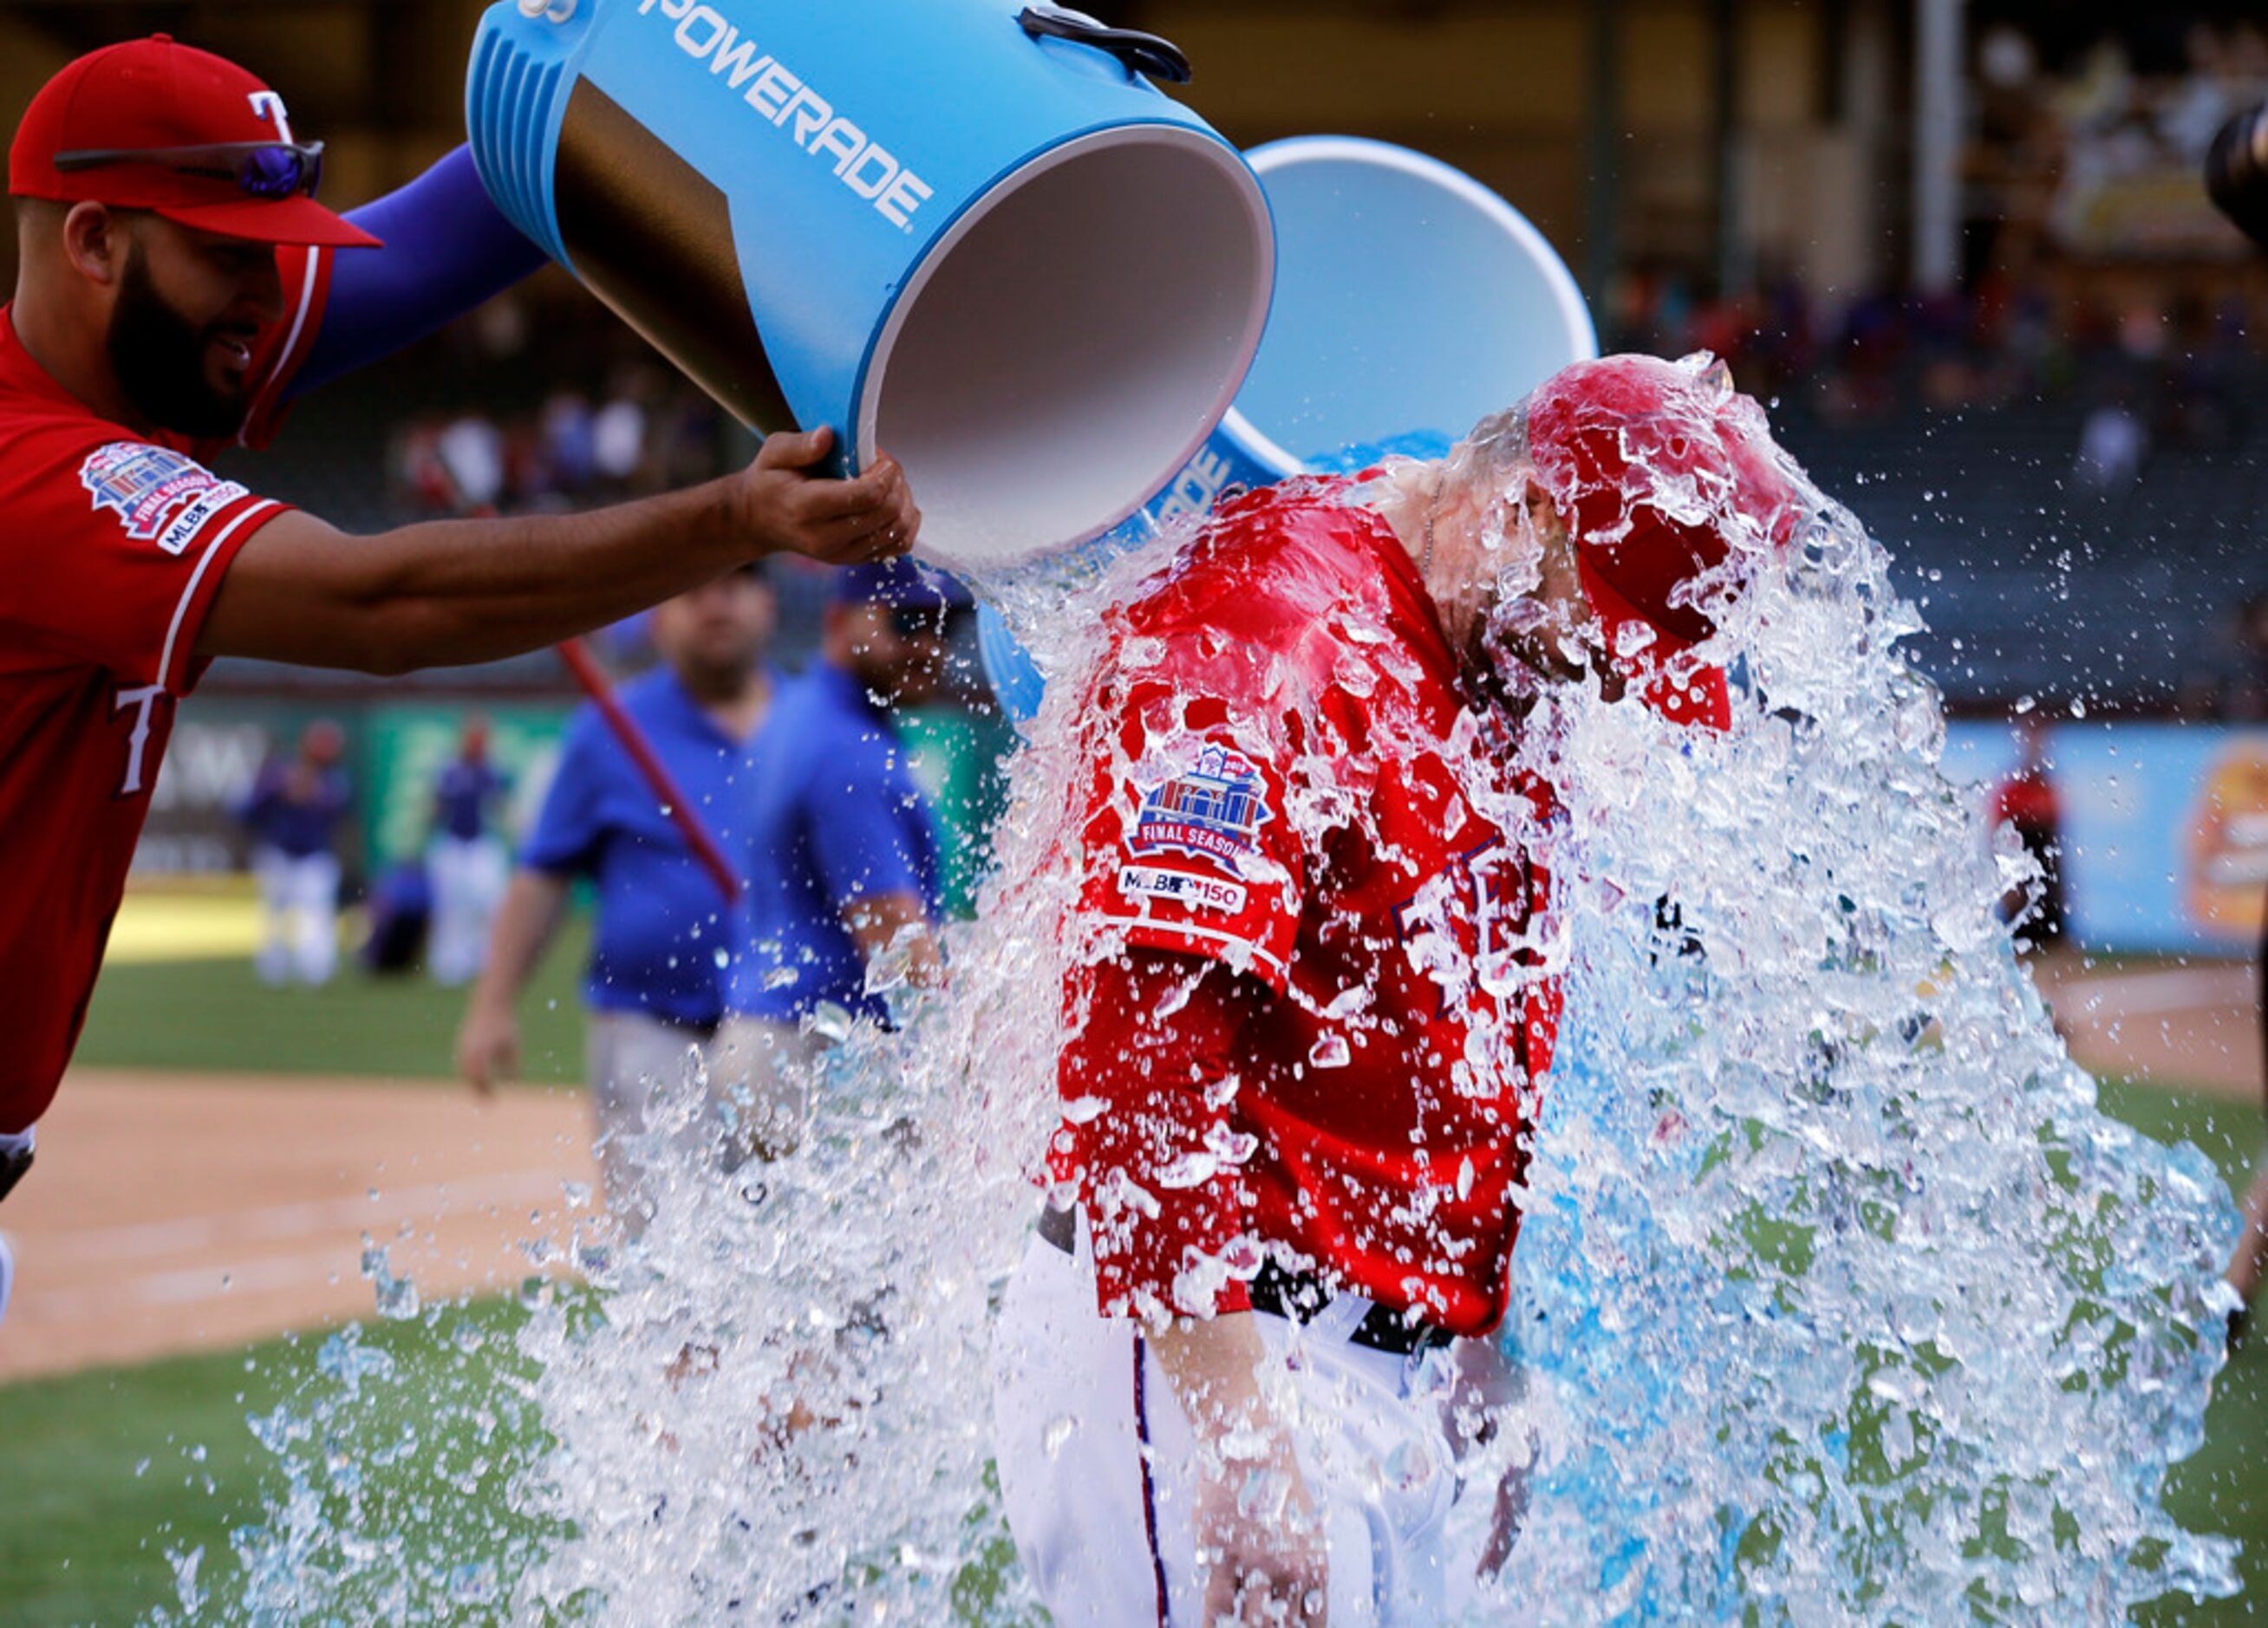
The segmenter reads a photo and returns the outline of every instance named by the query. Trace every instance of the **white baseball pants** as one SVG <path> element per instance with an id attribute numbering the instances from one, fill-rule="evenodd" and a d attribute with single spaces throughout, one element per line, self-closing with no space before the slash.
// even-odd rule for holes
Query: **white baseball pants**
<path id="1" fill-rule="evenodd" d="M 1203 1583 L 1196 1565 L 1189 1500 L 1194 1468 L 1190 1427 L 1136 1322 L 1098 1315 L 1091 1252 L 1082 1221 L 1074 1256 L 1035 1236 L 1011 1281 L 994 1335 L 996 1455 L 1009 1521 L 1024 1566 L 1058 1628 L 1201 1628 Z M 1270 1352 L 1290 1364 L 1298 1402 L 1294 1427 L 1304 1478 L 1323 1505 L 1329 1551 L 1329 1620 L 1334 1628 L 1432 1628 L 1446 1619 L 1447 1521 L 1457 1480 L 1440 1404 L 1447 1367 L 1440 1356 L 1410 1359 L 1356 1344 L 1345 1338 L 1371 1303 L 1344 1296 L 1303 1329 L 1268 1314 L 1256 1318 Z"/>
<path id="2" fill-rule="evenodd" d="M 435 981 L 451 987 L 472 981 L 486 961 L 491 924 L 509 884 L 510 858 L 501 842 L 485 836 L 469 841 L 443 835 L 430 841 L 426 858 L 434 905 L 427 956 L 428 968 Z"/>
<path id="3" fill-rule="evenodd" d="M 335 971 L 338 953 L 340 865 L 328 852 L 293 858 L 271 846 L 255 849 L 251 862 L 261 900 L 263 928 L 254 965 L 261 981 L 276 986 L 295 981 L 313 985 L 327 984 Z"/>

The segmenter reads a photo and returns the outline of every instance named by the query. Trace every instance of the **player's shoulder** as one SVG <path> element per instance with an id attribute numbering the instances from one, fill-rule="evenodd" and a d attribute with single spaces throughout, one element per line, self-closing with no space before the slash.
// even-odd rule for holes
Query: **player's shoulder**
<path id="1" fill-rule="evenodd" d="M 206 522 L 253 494 L 208 467 L 205 448 L 164 431 L 144 432 L 107 418 L 63 388 L 33 360 L 13 329 L 9 311 L 0 311 L 0 512 L 15 522 L 0 526 L 0 541 L 26 541 L 24 520 L 34 519 L 48 535 L 78 523 L 114 527 L 132 542 L 151 542 L 177 556 L 201 535 Z"/>
<path id="2" fill-rule="evenodd" d="M 615 690 L 622 708 L 643 724 L 658 724 L 674 711 L 682 688 L 666 662 L 658 662 L 619 683 Z M 603 727 L 603 721 L 594 704 L 586 703 L 578 710 L 578 718 L 587 718 L 590 727 Z"/>
<path id="3" fill-rule="evenodd" d="M 785 776 L 806 769 L 828 754 L 834 737 L 841 733 L 846 705 L 826 663 L 816 660 L 805 668 L 787 674 L 777 685 L 762 732 L 768 749 L 768 772 Z"/>
<path id="4" fill-rule="evenodd" d="M 98 419 L 60 416 L 11 418 L 0 409 L 0 538 L 21 546 L 47 545 L 83 527 L 114 534 L 131 543 L 146 543 L 179 557 L 203 535 L 209 522 L 254 496 L 247 487 L 215 473 L 184 448 L 161 439 L 142 438 Z"/>
<path id="5" fill-rule="evenodd" d="M 1388 570 L 1381 551 L 1400 547 L 1378 515 L 1349 499 L 1350 481 L 1300 478 L 1230 499 L 1184 545 L 1169 569 L 1117 615 L 1116 654 L 1143 651 L 1142 667 L 1181 688 L 1249 702 L 1271 695 L 1297 708 L 1326 689 L 1341 652 L 1333 629 L 1350 613 L 1373 604 L 1384 612 Z"/>
<path id="6" fill-rule="evenodd" d="M 765 730 L 776 747 L 768 771 L 777 771 L 809 785 L 823 776 L 829 785 L 866 785 L 887 774 L 899 755 L 899 742 L 889 718 L 876 706 L 856 677 L 821 659 L 784 683 Z"/>
<path id="7" fill-rule="evenodd" d="M 1182 619 L 1214 627 L 1249 628 L 1284 620 L 1306 621 L 1357 596 L 1378 579 L 1380 550 L 1397 545 L 1382 519 L 1351 498 L 1352 483 L 1341 479 L 1297 478 L 1242 495 L 1225 504 L 1184 548 L 1169 571 L 1137 612 L 1141 618 L 1161 624 Z"/>

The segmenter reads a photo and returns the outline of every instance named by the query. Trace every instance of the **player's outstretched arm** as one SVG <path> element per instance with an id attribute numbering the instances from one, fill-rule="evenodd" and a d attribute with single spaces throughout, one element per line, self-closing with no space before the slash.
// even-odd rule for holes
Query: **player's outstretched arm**
<path id="1" fill-rule="evenodd" d="M 372 536 L 350 536 L 308 515 L 288 512 L 261 527 L 234 556 L 194 645 L 199 657 L 234 655 L 393 675 L 425 667 L 479 663 L 526 652 L 622 618 L 762 556 L 790 551 L 839 565 L 901 555 L 917 534 L 920 518 L 898 464 L 886 456 L 853 481 L 831 480 L 815 473 L 832 445 L 831 431 L 774 435 L 747 469 L 692 489 L 581 514 L 421 523 Z"/>
<path id="2" fill-rule="evenodd" d="M 525 866 L 516 873 L 493 924 L 489 953 L 470 994 L 455 1046 L 459 1074 L 482 1096 L 492 1095 L 497 1084 L 517 1077 L 520 1064 L 520 1039 L 515 1004 L 550 946 L 565 915 L 571 888 L 565 878 Z"/>

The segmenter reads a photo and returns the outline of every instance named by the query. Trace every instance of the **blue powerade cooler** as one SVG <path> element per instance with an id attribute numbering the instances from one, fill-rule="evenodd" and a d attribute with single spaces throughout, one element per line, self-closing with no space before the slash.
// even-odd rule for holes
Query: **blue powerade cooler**
<path id="1" fill-rule="evenodd" d="M 1388 452 L 1436 457 L 1485 415 L 1511 406 L 1561 367 L 1597 355 L 1595 329 L 1572 275 L 1537 230 L 1500 196 L 1451 166 L 1409 149 L 1360 138 L 1312 136 L 1270 143 L 1248 154 L 1273 210 L 1279 253 L 1274 304 L 1263 342 L 1233 406 L 1211 439 L 1147 506 L 1151 522 L 1204 512 L 1226 487 L 1263 485 L 1297 473 L 1359 467 Z M 1020 723 L 1037 711 L 1044 679 L 990 601 L 980 603 L 979 640 L 985 667 L 1004 708 Z M 1155 534 L 1140 521 L 1087 546 L 1067 577 L 1096 575 L 1108 558 Z"/>
<path id="2" fill-rule="evenodd" d="M 468 73 L 468 130 L 483 180 L 506 215 L 736 416 L 761 431 L 832 424 L 852 465 L 887 450 L 902 460 L 925 518 L 922 552 L 974 573 L 1082 543 L 1123 521 L 1189 461 L 1228 409 L 1261 339 L 1273 281 L 1274 240 L 1260 183 L 1236 150 L 1145 77 L 1187 77 L 1187 64 L 1168 43 L 1050 6 L 982 0 L 501 0 L 483 16 Z"/>

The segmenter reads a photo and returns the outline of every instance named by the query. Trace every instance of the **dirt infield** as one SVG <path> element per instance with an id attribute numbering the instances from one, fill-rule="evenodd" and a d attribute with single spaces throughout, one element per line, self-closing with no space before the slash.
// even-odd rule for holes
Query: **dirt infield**
<path id="1" fill-rule="evenodd" d="M 565 1184 L 595 1182 L 584 1101 L 578 1093 L 519 1089 L 483 1105 L 456 1087 L 313 1078 L 285 1079 L 77 1071 L 42 1125 L 40 1165 L 4 1212 L 21 1260 L 15 1300 L 0 1334 L 0 1381 L 195 1349 L 225 1348 L 271 1334 L 372 1315 L 374 1289 L 359 1273 L 363 1235 L 389 1246 L 389 1266 L 430 1298 L 514 1285 L 532 1269 L 521 1241 L 564 1234 Z M 2226 965 L 2086 976 L 2043 972 L 2042 980 L 2084 1065 L 2260 1101 L 2262 1065 L 2255 974 L 2247 967 Z"/>
<path id="2" fill-rule="evenodd" d="M 525 1088 L 482 1104 L 457 1087 L 313 1078 L 283 1080 L 80 1071 L 70 1077 L 41 1128 L 38 1166 L 0 1213 L 18 1249 L 19 1276 L 0 1338 L 0 1381 L 247 1343 L 280 1331 L 371 1316 L 374 1288 L 360 1274 L 363 1235 L 388 1247 L 390 1269 L 430 1298 L 517 1284 L 532 1268 L 519 1241 L 563 1236 L 564 1183 L 596 1182 L 582 1096 Z"/>
<path id="3" fill-rule="evenodd" d="M 2039 981 L 2065 1029 L 2073 1058 L 2094 1072 L 2123 1075 L 2230 1094 L 2256 1103 L 2264 1100 L 2263 1057 L 2257 969 L 2250 964 L 2213 963 L 2196 966 L 2085 975 L 2074 968 L 2043 968 Z"/>

